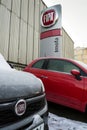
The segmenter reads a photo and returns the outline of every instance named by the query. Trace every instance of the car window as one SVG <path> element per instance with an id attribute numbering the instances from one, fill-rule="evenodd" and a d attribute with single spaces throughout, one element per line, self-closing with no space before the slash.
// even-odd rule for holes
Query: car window
<path id="1" fill-rule="evenodd" d="M 53 70 L 62 72 L 71 73 L 69 72 L 73 69 L 75 69 L 79 70 L 79 68 L 70 62 L 63 60 L 58 60 L 54 59 L 56 60 L 52 59 L 50 60 L 49 61 L 47 67 L 48 70 Z"/>
<path id="2" fill-rule="evenodd" d="M 80 69 L 75 65 L 70 62 L 66 61 L 63 61 L 64 65 L 64 72 L 69 73 L 71 73 L 69 72 L 73 69 L 75 69 L 80 71 Z"/>
<path id="3" fill-rule="evenodd" d="M 34 68 L 38 68 L 42 69 L 44 64 L 44 61 L 46 60 L 41 60 L 37 61 L 35 64 L 34 63 L 32 67 Z"/>
<path id="4" fill-rule="evenodd" d="M 47 67 L 48 71 L 49 70 L 62 71 L 63 73 L 64 69 L 64 63 L 63 65 L 62 61 L 58 60 L 51 59 L 53 60 L 49 60 Z"/>
<path id="5" fill-rule="evenodd" d="M 80 61 L 74 61 L 78 63 L 86 69 L 87 69 L 87 64 L 84 63 Z"/>

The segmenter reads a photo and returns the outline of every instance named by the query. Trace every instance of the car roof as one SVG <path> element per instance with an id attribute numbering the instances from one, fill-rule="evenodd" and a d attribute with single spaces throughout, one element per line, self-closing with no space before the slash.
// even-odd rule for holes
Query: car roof
<path id="1" fill-rule="evenodd" d="M 70 62 L 78 66 L 87 73 L 87 65 L 84 63 L 80 61 L 77 61 L 78 60 L 70 59 L 70 58 L 64 58 L 64 57 L 39 57 L 39 58 L 37 58 L 37 59 L 33 60 L 33 63 L 42 59 L 45 59 L 46 60 L 46 59 L 58 59 L 58 60 L 66 60 L 66 61 Z M 83 66 L 82 64 L 84 64 Z M 86 67 L 84 67 L 85 65 Z M 81 64 L 82 63 L 82 64 Z"/>
<path id="2" fill-rule="evenodd" d="M 76 61 L 76 60 L 68 58 L 60 57 L 40 57 L 34 60 L 48 59 L 58 59 L 63 60 L 72 61 L 70 62 Z"/>

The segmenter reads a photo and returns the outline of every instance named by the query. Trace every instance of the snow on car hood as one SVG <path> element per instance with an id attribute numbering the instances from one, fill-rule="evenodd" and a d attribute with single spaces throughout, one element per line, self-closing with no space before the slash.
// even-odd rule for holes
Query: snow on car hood
<path id="1" fill-rule="evenodd" d="M 35 95 L 41 93 L 42 89 L 41 88 L 41 83 L 33 74 L 21 71 L 15 70 L 17 69 L 12 69 L 9 65 L 5 60 L 1 54 L 0 57 L 0 103 L 3 100 L 7 100 L 16 98 L 21 97 L 30 97 L 37 96 Z M 13 71 L 8 71 L 8 70 L 12 70 Z"/>
<path id="2" fill-rule="evenodd" d="M 20 97 L 31 97 L 36 96 L 36 95 L 41 93 L 42 89 L 41 88 L 41 84 L 37 78 L 33 75 L 32 74 L 20 71 L 15 70 L 13 71 L 0 71 L 0 101 L 4 99 L 5 100 Z"/>

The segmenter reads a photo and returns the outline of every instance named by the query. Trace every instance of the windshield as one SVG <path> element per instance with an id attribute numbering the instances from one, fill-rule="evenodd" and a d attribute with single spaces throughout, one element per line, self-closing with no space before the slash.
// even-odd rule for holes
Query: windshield
<path id="1" fill-rule="evenodd" d="M 87 64 L 84 63 L 80 61 L 75 61 L 82 66 L 86 69 L 87 69 Z"/>
<path id="2" fill-rule="evenodd" d="M 0 70 L 4 69 L 7 70 L 11 70 L 11 67 L 10 66 L 6 61 L 2 55 L 0 53 Z"/>

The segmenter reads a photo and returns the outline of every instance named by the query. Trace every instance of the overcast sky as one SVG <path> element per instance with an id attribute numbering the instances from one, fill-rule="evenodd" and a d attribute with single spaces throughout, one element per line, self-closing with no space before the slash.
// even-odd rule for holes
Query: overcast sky
<path id="1" fill-rule="evenodd" d="M 83 47 L 87 47 L 87 0 L 43 0 L 48 7 L 52 6 L 56 4 L 61 4 L 62 6 L 62 26 L 66 31 L 72 39 L 74 41 L 75 45 L 76 48 L 78 46 Z"/>

